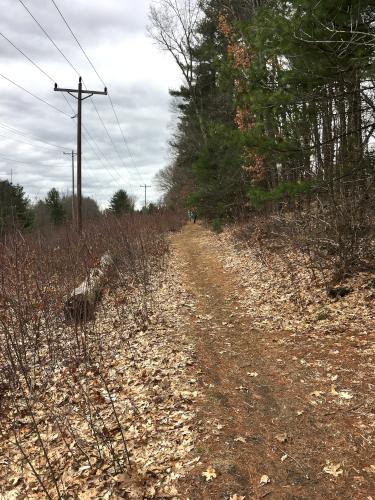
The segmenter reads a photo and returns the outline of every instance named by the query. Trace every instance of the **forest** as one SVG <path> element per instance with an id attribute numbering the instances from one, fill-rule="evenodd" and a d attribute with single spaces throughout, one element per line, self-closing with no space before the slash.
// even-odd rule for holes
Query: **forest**
<path id="1" fill-rule="evenodd" d="M 375 90 L 375 15 L 373 2 L 367 1 L 329 1 L 322 2 L 270 0 L 208 0 L 203 2 L 163 0 L 151 7 L 149 33 L 160 48 L 170 53 L 180 68 L 185 85 L 171 91 L 179 115 L 176 130 L 170 141 L 171 161 L 158 175 L 158 183 L 164 191 L 167 206 L 185 205 L 197 208 L 200 216 L 209 219 L 219 231 L 223 222 L 247 219 L 249 233 L 257 228 L 264 235 L 275 234 L 314 254 L 314 259 L 332 264 L 337 276 L 357 268 L 368 268 L 373 253 Z"/>

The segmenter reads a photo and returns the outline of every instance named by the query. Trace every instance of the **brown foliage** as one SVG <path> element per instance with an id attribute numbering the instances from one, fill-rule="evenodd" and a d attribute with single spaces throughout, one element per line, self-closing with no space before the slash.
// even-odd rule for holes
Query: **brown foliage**
<path id="1" fill-rule="evenodd" d="M 102 335 L 106 328 L 102 323 L 103 317 L 86 322 L 66 325 L 64 321 L 63 307 L 66 298 L 107 250 L 116 258 L 117 278 L 105 293 L 110 296 L 113 290 L 121 290 L 121 300 L 110 300 L 113 320 L 116 324 L 122 324 L 125 318 L 132 318 L 129 323 L 134 331 L 146 329 L 152 304 L 152 292 L 149 280 L 163 269 L 168 248 L 166 233 L 179 227 L 180 221 L 175 215 L 165 214 L 101 218 L 98 223 L 89 224 L 82 238 L 65 227 L 47 237 L 36 234 L 24 236 L 18 232 L 10 235 L 0 245 L 0 406 L 1 447 L 7 442 L 6 453 L 24 470 L 22 484 L 31 495 L 61 498 L 67 496 L 68 465 L 75 474 L 82 475 L 86 470 L 93 471 L 105 466 L 111 476 L 121 474 L 132 467 L 122 417 L 116 405 L 115 390 L 116 382 L 111 375 L 111 346 Z M 17 487 L 21 480 L 13 477 L 7 485 L 0 484 L 0 492 Z M 126 343 L 134 332 L 126 331 L 122 342 Z M 61 445 L 65 449 L 64 460 L 61 454 Z M 10 462 L 2 464 L 11 467 Z"/>

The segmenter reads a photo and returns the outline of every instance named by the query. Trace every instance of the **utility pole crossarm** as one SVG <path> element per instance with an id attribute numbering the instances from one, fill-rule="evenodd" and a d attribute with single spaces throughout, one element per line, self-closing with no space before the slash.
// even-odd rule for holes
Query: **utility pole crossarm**
<path id="1" fill-rule="evenodd" d="M 81 90 L 81 94 L 101 95 L 107 95 L 107 87 L 105 87 L 104 91 L 98 91 L 83 89 Z M 70 93 L 70 94 L 79 93 L 79 89 L 62 88 L 58 87 L 58 86 L 57 82 L 56 84 L 55 82 L 54 91 L 58 91 Z M 81 81 L 81 76 L 80 78 L 80 83 Z"/>
<path id="2" fill-rule="evenodd" d="M 101 92 L 98 90 L 82 90 L 82 94 L 88 94 L 95 95 L 93 94 L 107 95 L 107 89 L 103 91 L 105 92 Z M 57 88 L 57 83 L 55 83 L 55 88 L 53 89 L 57 91 L 55 92 L 69 92 L 69 94 L 73 94 L 78 92 L 77 90 L 73 89 L 65 89 L 58 87 Z"/>
<path id="3" fill-rule="evenodd" d="M 57 91 L 59 91 L 66 92 L 70 94 L 78 93 L 79 92 L 75 89 L 62 88 L 58 87 L 56 83 L 55 84 L 54 90 Z M 107 95 L 107 90 L 106 87 L 104 91 L 96 91 L 86 90 L 82 90 L 82 94 L 89 94 L 93 95 L 97 94 L 102 95 Z"/>

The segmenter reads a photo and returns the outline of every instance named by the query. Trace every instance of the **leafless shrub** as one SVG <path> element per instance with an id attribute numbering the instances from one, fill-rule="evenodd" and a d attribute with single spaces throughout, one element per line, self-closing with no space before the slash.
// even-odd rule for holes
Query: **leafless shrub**
<path id="1" fill-rule="evenodd" d="M 257 242 L 260 256 L 264 261 L 268 254 L 277 254 L 286 262 L 289 252 L 297 251 L 299 262 L 294 264 L 302 265 L 309 269 L 313 279 L 317 278 L 329 286 L 357 272 L 374 270 L 375 232 L 374 228 L 375 208 L 373 201 L 372 191 L 368 191 L 365 197 L 356 196 L 355 192 L 348 193 L 328 202 L 318 196 L 306 206 L 292 212 L 288 211 L 270 215 L 255 215 L 245 226 L 238 230 L 238 236 L 242 239 L 253 242 Z M 293 267 L 293 261 L 289 264 Z"/>
<path id="2" fill-rule="evenodd" d="M 167 214 L 138 214 L 121 218 L 109 217 L 88 226 L 81 238 L 67 227 L 48 235 L 12 233 L 0 243 L 0 413 L 1 439 L 13 444 L 12 456 L 27 472 L 24 479 L 34 491 L 42 492 L 49 498 L 63 498 L 70 494 L 66 481 L 65 460 L 75 471 L 98 470 L 105 462 L 108 475 L 124 472 L 131 465 L 122 416 L 119 412 L 112 392 L 116 382 L 111 377 L 111 361 L 117 347 L 108 345 L 96 317 L 90 321 L 68 325 L 64 321 L 64 302 L 74 288 L 88 273 L 107 250 L 114 256 L 118 275 L 106 292 L 115 294 L 112 321 L 122 322 L 124 317 L 132 316 L 134 330 L 147 328 L 148 317 L 152 303 L 152 291 L 149 286 L 151 274 L 163 271 L 168 245 L 165 236 L 167 231 L 176 230 L 180 224 L 179 215 Z M 132 331 L 124 333 L 118 344 L 123 348 L 131 348 Z M 57 438 L 63 442 L 66 450 L 66 460 L 57 454 L 54 443 Z M 136 416 L 138 410 L 129 403 L 130 411 Z"/>

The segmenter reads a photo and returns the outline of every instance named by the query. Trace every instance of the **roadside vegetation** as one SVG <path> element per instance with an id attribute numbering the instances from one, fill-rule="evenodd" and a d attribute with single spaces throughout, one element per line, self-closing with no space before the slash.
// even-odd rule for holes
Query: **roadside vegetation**
<path id="1" fill-rule="evenodd" d="M 0 238 L 16 230 L 24 232 L 41 231 L 45 233 L 65 224 L 76 224 L 75 217 L 77 206 L 77 197 L 70 194 L 62 194 L 55 188 L 51 188 L 44 199 L 41 199 L 34 203 L 30 201 L 21 185 L 12 183 L 7 180 L 0 180 Z M 87 196 L 82 196 L 82 216 L 87 221 L 97 221 L 103 216 L 130 214 L 135 212 L 135 199 L 123 189 L 118 189 L 109 200 L 109 207 L 102 211 L 95 200 Z M 150 213 L 157 211 L 159 207 L 151 203 L 142 210 Z"/>
<path id="2" fill-rule="evenodd" d="M 115 192 L 104 211 L 89 197 L 82 198 L 84 233 L 75 231 L 76 200 L 52 187 L 44 199 L 32 204 L 21 186 L 0 180 L 0 498 L 179 498 L 183 493 L 204 498 L 238 498 L 295 495 L 312 497 L 369 495 L 373 481 L 373 306 L 375 295 L 375 8 L 369 0 L 311 2 L 290 0 L 152 0 L 148 31 L 153 40 L 173 57 L 183 76 L 183 86 L 170 91 L 178 120 L 170 142 L 171 162 L 155 176 L 164 198 L 137 211 L 134 200 L 123 188 Z M 90 314 L 74 313 L 76 292 L 99 275 L 100 287 L 90 299 Z M 109 273 L 101 275 L 100 264 L 105 255 Z M 194 223 L 182 214 L 194 214 Z"/>
<path id="3" fill-rule="evenodd" d="M 12 231 L 6 234 L 0 244 L 0 443 L 1 457 L 0 494 L 8 498 L 25 495 L 31 498 L 68 498 L 98 486 L 93 479 L 87 485 L 87 478 L 101 472 L 101 488 L 112 491 L 116 484 L 115 477 L 130 470 L 134 464 L 133 453 L 142 425 L 141 409 L 129 394 L 119 395 L 129 381 L 128 374 L 121 388 L 118 384 L 123 372 L 141 370 L 132 346 L 132 337 L 147 330 L 154 305 L 157 278 L 165 269 L 168 250 L 167 233 L 180 227 L 180 218 L 172 213 L 138 214 L 102 217 L 86 225 L 84 233 L 81 237 L 67 225 L 61 224 L 49 233 Z M 90 318 L 68 317 L 64 306 L 74 290 L 98 264 L 105 252 L 111 256 L 111 270 L 96 298 L 97 310 Z M 136 460 L 141 460 L 142 455 L 138 452 Z M 150 363 L 146 353 L 143 359 Z"/>
<path id="4" fill-rule="evenodd" d="M 149 32 L 160 48 L 169 52 L 180 67 L 185 84 L 172 92 L 178 112 L 177 126 L 171 141 L 172 162 L 157 176 L 168 206 L 183 205 L 197 208 L 200 216 L 212 220 L 216 231 L 220 222 L 245 220 L 250 240 L 255 232 L 265 240 L 271 235 L 281 244 L 294 245 L 309 259 L 314 270 L 325 269 L 329 281 L 342 278 L 349 273 L 374 269 L 374 184 L 375 166 L 374 133 L 375 129 L 374 56 L 375 43 L 374 6 L 370 1 L 333 1 L 323 2 L 266 0 L 256 1 L 186 0 L 179 2 L 162 0 L 151 7 Z"/>

